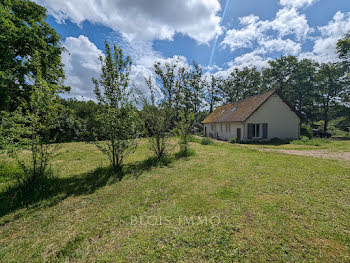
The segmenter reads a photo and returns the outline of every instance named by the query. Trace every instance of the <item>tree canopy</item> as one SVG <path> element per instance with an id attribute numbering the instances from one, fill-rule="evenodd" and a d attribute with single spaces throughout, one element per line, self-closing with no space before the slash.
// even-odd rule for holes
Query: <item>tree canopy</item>
<path id="1" fill-rule="evenodd" d="M 13 111 L 24 101 L 28 101 L 34 84 L 31 79 L 36 77 L 38 73 L 34 64 L 34 55 L 37 51 L 40 59 L 41 78 L 46 81 L 49 85 L 55 85 L 58 90 L 69 90 L 61 84 L 64 78 L 63 65 L 61 61 L 61 55 L 64 49 L 60 42 L 60 37 L 57 33 L 46 21 L 46 9 L 28 0 L 0 0 L 0 32 L 2 32 L 0 36 L 0 110 L 6 110 Z"/>

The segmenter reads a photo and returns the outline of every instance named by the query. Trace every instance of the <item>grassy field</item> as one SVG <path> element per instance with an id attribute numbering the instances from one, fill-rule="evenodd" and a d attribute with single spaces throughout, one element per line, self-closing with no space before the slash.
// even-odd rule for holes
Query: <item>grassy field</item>
<path id="1" fill-rule="evenodd" d="M 191 144 L 196 154 L 188 158 L 175 159 L 167 166 L 154 166 L 147 159 L 152 156 L 143 140 L 135 154 L 127 159 L 124 178 L 113 174 L 105 157 L 91 144 L 77 143 L 62 144 L 61 154 L 55 158 L 52 167 L 55 174 L 46 188 L 42 198 L 29 198 L 29 204 L 5 203 L 11 193 L 6 190 L 12 181 L 5 176 L 7 170 L 12 170 L 12 163 L 2 164 L 0 172 L 0 262 L 35 262 L 44 261 L 73 262 L 98 261 L 127 262 L 135 261 L 146 262 L 216 262 L 350 262 L 350 167 L 346 162 L 310 157 L 289 155 L 275 152 L 261 152 L 258 145 L 232 145 L 224 142 L 211 145 Z M 326 148 L 337 151 L 350 151 L 350 142 L 333 142 L 321 147 L 292 145 L 268 146 L 264 147 L 310 149 Z"/>

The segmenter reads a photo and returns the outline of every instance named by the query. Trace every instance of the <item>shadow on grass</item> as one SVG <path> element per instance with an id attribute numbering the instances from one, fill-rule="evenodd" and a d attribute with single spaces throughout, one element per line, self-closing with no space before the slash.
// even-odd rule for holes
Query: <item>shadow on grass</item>
<path id="1" fill-rule="evenodd" d="M 86 173 L 66 178 L 50 177 L 42 180 L 38 182 L 38 186 L 34 187 L 34 190 L 29 193 L 27 191 L 23 191 L 25 186 L 16 184 L 10 186 L 4 191 L 0 193 L 0 217 L 24 207 L 29 207 L 33 209 L 41 207 L 46 207 L 53 206 L 70 196 L 76 196 L 90 194 L 94 192 L 101 187 L 118 182 L 126 175 L 138 178 L 143 172 L 150 170 L 154 167 L 159 166 L 168 166 L 175 158 L 167 158 L 160 160 L 153 158 L 148 158 L 146 160 L 124 165 L 123 169 L 119 171 L 115 171 L 112 167 L 106 167 L 98 168 L 91 172 Z"/>

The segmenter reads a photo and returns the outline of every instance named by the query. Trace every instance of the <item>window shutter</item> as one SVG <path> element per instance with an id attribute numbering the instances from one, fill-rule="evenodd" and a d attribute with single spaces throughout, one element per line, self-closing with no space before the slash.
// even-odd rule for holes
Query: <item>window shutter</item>
<path id="1" fill-rule="evenodd" d="M 262 127 L 263 125 L 263 139 L 267 139 L 268 137 L 268 124 L 267 123 L 263 123 Z"/>
<path id="2" fill-rule="evenodd" d="M 252 139 L 253 135 L 253 124 L 248 124 L 248 139 Z"/>

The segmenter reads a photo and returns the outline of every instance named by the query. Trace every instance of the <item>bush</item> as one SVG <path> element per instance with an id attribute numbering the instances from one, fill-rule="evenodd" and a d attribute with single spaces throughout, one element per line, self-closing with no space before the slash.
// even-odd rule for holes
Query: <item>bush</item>
<path id="1" fill-rule="evenodd" d="M 201 140 L 197 138 L 193 135 L 189 135 L 188 140 L 188 142 L 201 143 Z"/>
<path id="2" fill-rule="evenodd" d="M 210 139 L 206 137 L 205 137 L 203 138 L 202 138 L 200 143 L 203 145 L 210 145 L 215 143 Z"/>
<path id="3" fill-rule="evenodd" d="M 305 136 L 301 136 L 299 140 L 295 140 L 291 142 L 291 144 L 300 145 L 316 146 L 320 146 L 329 143 L 330 141 L 329 139 L 321 138 L 313 138 L 309 139 L 309 138 Z"/>
<path id="4" fill-rule="evenodd" d="M 302 136 L 300 137 L 304 137 L 306 136 L 308 138 L 312 138 L 313 136 L 312 128 L 310 124 L 303 123 L 301 126 L 300 131 L 300 132 Z"/>
<path id="5" fill-rule="evenodd" d="M 189 157 L 195 155 L 195 151 L 192 149 L 187 149 L 186 151 L 182 150 L 178 151 L 180 152 L 175 153 L 175 157 L 176 159 Z"/>
<path id="6" fill-rule="evenodd" d="M 229 143 L 235 144 L 236 142 L 237 144 L 237 138 L 236 137 L 232 137 L 229 141 Z"/>

